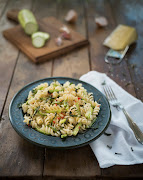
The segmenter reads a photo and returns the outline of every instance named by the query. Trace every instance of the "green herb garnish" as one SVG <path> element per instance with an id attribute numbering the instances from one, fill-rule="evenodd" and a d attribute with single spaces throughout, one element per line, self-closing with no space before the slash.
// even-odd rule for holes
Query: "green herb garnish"
<path id="1" fill-rule="evenodd" d="M 79 117 L 77 115 L 73 115 L 71 111 L 70 110 L 69 115 L 72 117 Z"/>
<path id="2" fill-rule="evenodd" d="M 22 103 L 19 103 L 17 106 L 19 109 L 22 108 Z"/>
<path id="3" fill-rule="evenodd" d="M 39 110 L 40 107 L 36 107 L 38 108 L 35 108 L 33 115 L 34 117 L 36 115 Z"/>
<path id="4" fill-rule="evenodd" d="M 57 129 L 52 126 L 48 126 L 53 129 L 54 132 L 57 132 Z"/>
<path id="5" fill-rule="evenodd" d="M 46 113 L 42 113 L 42 112 L 38 110 L 37 113 L 43 116 L 47 116 L 47 114 Z"/>
<path id="6" fill-rule="evenodd" d="M 61 134 L 61 138 L 66 138 L 67 136 L 67 134 L 63 134 L 62 136 Z"/>
<path id="7" fill-rule="evenodd" d="M 32 92 L 34 96 L 37 92 L 37 89 L 35 87 L 32 91 Z"/>
<path id="8" fill-rule="evenodd" d="M 26 101 L 26 105 L 29 105 L 28 100 Z"/>
<path id="9" fill-rule="evenodd" d="M 81 88 L 75 88 L 75 92 L 77 93 L 77 91 Z"/>
<path id="10" fill-rule="evenodd" d="M 78 117 L 78 115 L 72 115 L 72 114 L 69 116 L 74 117 Z"/>
<path id="11" fill-rule="evenodd" d="M 37 90 L 42 90 L 44 88 L 42 87 L 41 87 Z"/>

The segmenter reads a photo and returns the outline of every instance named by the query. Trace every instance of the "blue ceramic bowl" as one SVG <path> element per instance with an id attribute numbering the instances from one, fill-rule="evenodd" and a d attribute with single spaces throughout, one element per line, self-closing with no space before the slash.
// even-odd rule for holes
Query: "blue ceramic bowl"
<path id="1" fill-rule="evenodd" d="M 9 113 L 10 121 L 13 127 L 18 134 L 30 142 L 44 147 L 55 148 L 63 149 L 74 148 L 86 145 L 95 140 L 100 136 L 101 136 L 108 126 L 111 118 L 111 113 L 109 104 L 106 98 L 101 92 L 91 85 L 80 80 L 71 78 L 63 77 L 50 77 L 52 78 L 47 78 L 36 81 L 33 82 L 25 86 L 19 91 L 17 93 L 13 98 L 10 104 L 9 109 Z M 99 100 L 100 105 L 101 103 L 101 108 L 98 116 L 96 121 L 93 125 L 91 129 L 87 129 L 84 133 L 80 134 L 79 134 L 75 137 L 68 137 L 64 140 L 63 140 L 59 137 L 55 137 L 46 135 L 39 132 L 26 125 L 23 121 L 24 119 L 22 109 L 19 109 L 18 105 L 25 102 L 29 93 L 30 89 L 31 90 L 38 85 L 42 83 L 46 82 L 49 84 L 53 82 L 53 80 L 57 80 L 58 82 L 62 84 L 66 82 L 67 81 L 69 81 L 75 84 L 82 83 L 83 87 L 89 92 L 92 92 L 95 100 Z"/>

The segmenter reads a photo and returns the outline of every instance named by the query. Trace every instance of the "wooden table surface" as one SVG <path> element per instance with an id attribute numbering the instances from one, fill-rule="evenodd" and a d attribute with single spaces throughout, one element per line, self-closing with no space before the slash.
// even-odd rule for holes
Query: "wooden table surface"
<path id="1" fill-rule="evenodd" d="M 75 9 L 78 13 L 78 20 L 76 24 L 71 26 L 72 28 L 88 38 L 90 42 L 90 45 L 46 62 L 41 64 L 36 65 L 15 47 L 4 38 L 0 32 L 0 110 L 1 115 L 0 124 L 0 177 L 11 177 L 16 178 L 20 177 L 34 179 L 61 179 L 65 178 L 66 179 L 110 179 L 122 177 L 123 178 L 143 177 L 143 164 L 128 166 L 115 166 L 105 169 L 101 169 L 89 145 L 77 149 L 69 150 L 55 150 L 46 148 L 42 148 L 34 145 L 21 138 L 14 130 L 11 125 L 9 120 L 8 113 L 9 103 L 16 92 L 21 88 L 28 83 L 42 78 L 54 76 L 64 76 L 77 78 L 91 70 L 94 70 L 105 73 L 130 93 L 139 99 L 143 100 L 143 44 L 143 1 L 139 0 L 138 1 L 132 0 L 128 1 L 120 0 L 116 1 L 100 0 L 60 0 L 20 0 L 0 0 L 0 31 L 2 31 L 15 25 L 14 23 L 7 20 L 6 15 L 7 11 L 13 8 L 27 8 L 32 10 L 38 18 L 53 16 L 64 22 L 64 17 L 69 9 Z M 102 46 L 102 42 L 113 29 L 120 23 L 130 25 L 136 28 L 138 33 L 138 39 L 137 43 L 131 46 L 124 60 L 118 65 L 109 65 L 104 62 L 104 57 L 108 49 Z M 108 18 L 109 24 L 105 29 L 98 29 L 94 22 L 94 17 L 97 15 L 102 15 Z"/>

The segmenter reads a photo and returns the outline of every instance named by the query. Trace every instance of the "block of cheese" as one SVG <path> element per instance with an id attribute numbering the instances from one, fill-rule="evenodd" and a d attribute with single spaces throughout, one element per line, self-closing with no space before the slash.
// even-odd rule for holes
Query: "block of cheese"
<path id="1" fill-rule="evenodd" d="M 104 45 L 114 50 L 121 50 L 125 49 L 126 46 L 128 46 L 133 43 L 137 40 L 137 33 L 135 28 L 129 26 L 123 25 L 118 25 L 112 33 L 104 40 L 103 45 Z"/>

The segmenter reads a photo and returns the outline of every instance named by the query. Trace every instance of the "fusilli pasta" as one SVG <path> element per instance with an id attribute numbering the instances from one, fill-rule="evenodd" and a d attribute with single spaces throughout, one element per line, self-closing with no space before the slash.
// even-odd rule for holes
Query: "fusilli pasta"
<path id="1" fill-rule="evenodd" d="M 61 136 L 61 138 L 74 135 L 75 136 L 80 132 L 90 127 L 96 119 L 97 116 L 100 110 L 100 105 L 95 101 L 92 93 L 88 93 L 86 89 L 80 84 L 76 84 L 78 85 L 73 84 L 68 81 L 62 85 L 58 81 L 54 81 L 49 86 L 48 83 L 43 83 L 34 88 L 32 91 L 30 91 L 26 102 L 22 106 L 23 112 L 25 113 L 24 118 L 24 122 L 28 125 L 40 132 L 48 135 L 57 136 Z"/>

